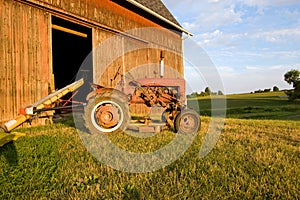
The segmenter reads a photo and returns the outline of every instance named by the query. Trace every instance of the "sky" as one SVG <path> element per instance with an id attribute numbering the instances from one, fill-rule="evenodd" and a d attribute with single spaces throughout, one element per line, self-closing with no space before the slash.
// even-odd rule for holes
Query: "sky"
<path id="1" fill-rule="evenodd" d="M 300 0 L 187 0 L 183 1 L 167 0 L 162 0 L 166 6 L 181 25 L 194 35 L 190 38 L 205 51 L 218 71 L 224 87 L 220 89 L 205 83 L 198 84 L 200 79 L 195 76 L 187 80 L 188 84 L 192 85 L 193 90 L 200 92 L 203 91 L 206 86 L 210 87 L 212 91 L 222 89 L 227 94 L 252 92 L 256 90 L 263 89 L 272 88 L 276 85 L 280 89 L 288 89 L 293 88 L 285 82 L 283 77 L 286 72 L 292 69 L 300 69 Z M 186 70 L 186 76 L 191 77 L 190 72 Z"/>

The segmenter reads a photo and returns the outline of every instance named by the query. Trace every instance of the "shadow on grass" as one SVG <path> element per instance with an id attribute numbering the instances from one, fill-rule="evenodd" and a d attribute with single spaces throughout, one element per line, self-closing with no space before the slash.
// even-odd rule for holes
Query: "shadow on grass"
<path id="1" fill-rule="evenodd" d="M 7 162 L 10 166 L 17 166 L 18 164 L 18 155 L 14 142 L 12 142 L 14 141 L 10 142 L 6 144 L 2 147 L 0 147 L 0 157 L 4 156 Z"/>
<path id="2" fill-rule="evenodd" d="M 78 129 L 80 131 L 84 132 L 89 133 L 89 132 L 85 126 L 84 122 L 83 113 L 81 112 L 75 112 L 73 113 L 71 112 L 66 115 L 56 115 L 53 120 L 54 124 L 58 124 L 59 123 L 65 125 L 65 126 Z"/>

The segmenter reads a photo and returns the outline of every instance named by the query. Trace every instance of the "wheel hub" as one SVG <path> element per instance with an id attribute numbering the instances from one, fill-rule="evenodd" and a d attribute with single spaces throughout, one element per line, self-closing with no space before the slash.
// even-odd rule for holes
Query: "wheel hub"
<path id="1" fill-rule="evenodd" d="M 184 115 L 180 121 L 180 127 L 182 131 L 187 133 L 192 132 L 194 131 L 196 126 L 197 126 L 196 121 L 194 117 L 190 115 L 186 115 L 185 117 Z"/>
<path id="2" fill-rule="evenodd" d="M 117 125 L 119 120 L 120 120 L 120 116 L 117 108 L 110 104 L 104 104 L 106 105 L 102 105 L 96 110 L 96 114 L 97 122 L 101 127 L 106 128 L 111 128 Z"/>

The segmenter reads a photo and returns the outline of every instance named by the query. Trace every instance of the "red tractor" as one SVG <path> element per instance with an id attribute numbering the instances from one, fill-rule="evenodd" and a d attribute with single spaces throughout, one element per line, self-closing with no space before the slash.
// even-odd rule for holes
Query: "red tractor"
<path id="1" fill-rule="evenodd" d="M 122 89 L 107 88 L 93 83 L 95 90 L 87 96 L 88 103 L 84 113 L 85 124 L 91 133 L 112 133 L 124 131 L 129 127 L 132 127 L 133 123 L 143 127 L 160 124 L 164 125 L 163 127 L 172 129 L 175 133 L 196 133 L 200 128 L 200 117 L 196 111 L 188 109 L 185 105 L 185 80 L 176 78 L 147 78 L 129 82 L 129 88 L 120 87 Z"/>

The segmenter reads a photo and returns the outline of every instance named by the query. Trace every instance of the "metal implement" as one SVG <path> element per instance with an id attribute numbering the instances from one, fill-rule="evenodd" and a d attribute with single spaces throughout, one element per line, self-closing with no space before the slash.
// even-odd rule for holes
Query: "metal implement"
<path id="1" fill-rule="evenodd" d="M 53 93 L 34 103 L 30 105 L 24 107 L 20 109 L 19 114 L 18 116 L 11 120 L 5 123 L 4 124 L 2 128 L 6 133 L 1 133 L 0 138 L 0 146 L 2 146 L 6 143 L 10 141 L 15 140 L 20 136 L 22 136 L 22 134 L 6 134 L 8 133 L 28 120 L 34 117 L 38 114 L 45 111 L 50 110 L 55 110 L 56 108 L 52 106 L 55 102 L 70 92 L 72 92 L 80 87 L 84 84 L 84 81 L 85 80 L 81 79 L 77 81 Z"/>

